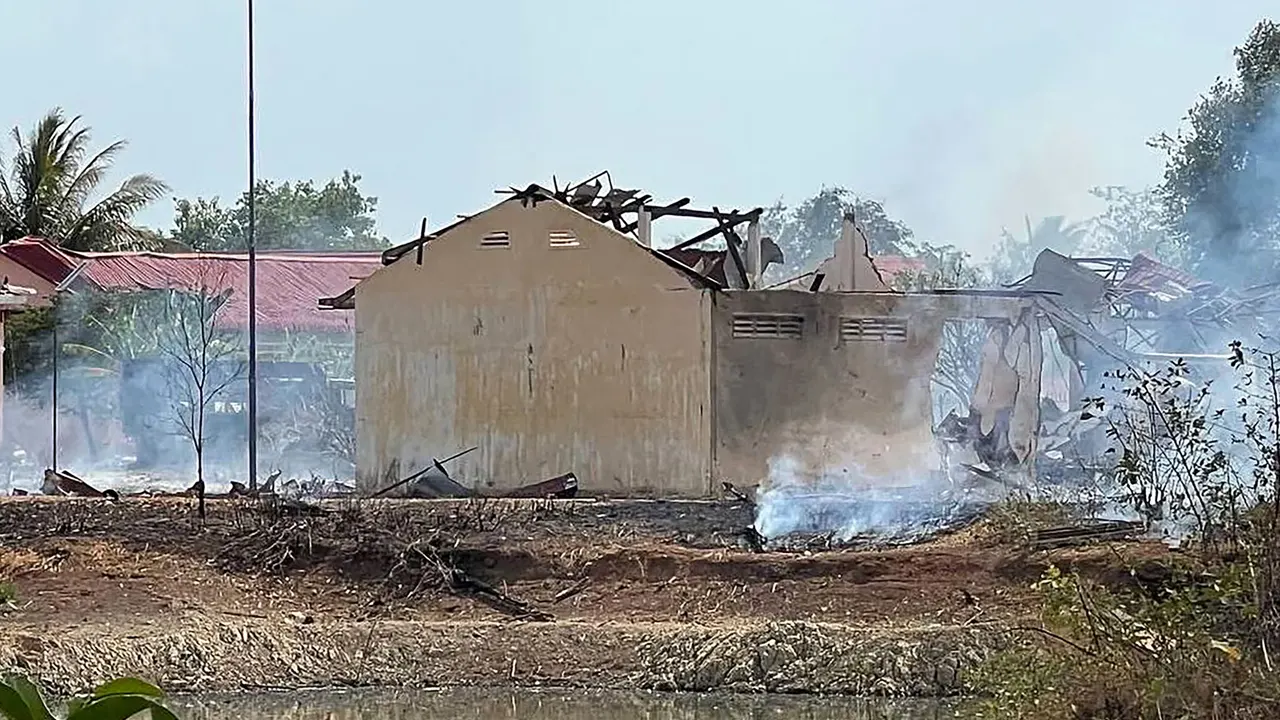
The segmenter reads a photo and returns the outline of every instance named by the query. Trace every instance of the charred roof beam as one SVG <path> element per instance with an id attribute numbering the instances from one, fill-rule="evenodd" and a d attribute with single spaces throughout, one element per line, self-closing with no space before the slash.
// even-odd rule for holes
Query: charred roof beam
<path id="1" fill-rule="evenodd" d="M 736 224 L 753 220 L 759 220 L 763 213 L 763 208 L 757 208 L 746 212 L 736 211 L 722 212 L 714 208 L 710 211 L 684 207 L 672 208 L 668 206 L 646 206 L 654 219 L 665 216 L 670 216 L 714 220 L 721 222 L 732 221 Z"/>
<path id="2" fill-rule="evenodd" d="M 686 206 L 691 202 L 691 198 L 685 197 L 664 206 L 656 206 L 644 205 L 643 209 L 649 211 L 650 219 L 653 220 L 655 210 L 668 211 L 677 210 Z M 639 227 L 639 221 L 637 220 L 626 225 L 622 230 L 625 233 L 632 233 Z"/>
<path id="3" fill-rule="evenodd" d="M 730 218 L 723 221 L 719 222 L 714 226 L 688 239 L 683 241 L 669 249 L 674 250 L 682 250 L 709 240 L 717 236 L 732 230 L 737 226 L 746 221 L 741 219 L 734 218 Z"/>
<path id="4" fill-rule="evenodd" d="M 751 284 L 749 271 L 740 251 L 740 247 L 743 243 L 741 239 L 732 228 L 739 223 L 730 223 L 731 218 L 722 213 L 718 207 L 713 207 L 713 219 L 718 221 L 718 224 L 724 228 L 722 232 L 725 238 L 729 255 L 732 259 L 742 284 L 742 288 L 750 288 Z M 728 227 L 724 227 L 728 221 Z"/>

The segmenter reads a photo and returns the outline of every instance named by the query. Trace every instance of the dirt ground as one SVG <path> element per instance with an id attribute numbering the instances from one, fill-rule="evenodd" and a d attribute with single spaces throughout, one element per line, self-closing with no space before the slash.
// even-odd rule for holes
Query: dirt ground
<path id="1" fill-rule="evenodd" d="M 891 549 L 752 553 L 738 533 L 751 522 L 751 507 L 728 502 L 596 501 L 437 501 L 415 500 L 333 501 L 316 517 L 248 500 L 209 500 L 205 521 L 197 517 L 194 499 L 89 499 L 0 498 L 0 633 L 22 638 L 151 637 L 198 624 L 283 624 L 343 632 L 370 622 L 468 633 L 500 623 L 581 637 L 660 627 L 735 629 L 787 622 L 839 625 L 842 631 L 957 631 L 1014 625 L 1033 612 L 1030 585 L 1050 562 L 1101 576 L 1117 566 L 1117 552 L 1157 556 L 1163 548 L 1139 544 L 1032 553 L 997 541 L 982 524 L 925 544 Z M 452 660 L 458 673 L 480 683 L 506 659 L 468 670 L 465 656 Z M 616 652 L 618 668 L 636 648 L 601 640 L 592 661 Z"/>

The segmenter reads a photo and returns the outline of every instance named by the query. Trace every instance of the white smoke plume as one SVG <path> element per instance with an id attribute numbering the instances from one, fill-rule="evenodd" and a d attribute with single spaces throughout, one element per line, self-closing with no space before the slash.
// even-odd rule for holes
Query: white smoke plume
<path id="1" fill-rule="evenodd" d="M 835 541 L 844 543 L 865 535 L 885 540 L 917 540 L 944 529 L 965 517 L 971 517 L 981 504 L 959 492 L 945 472 L 915 473 L 903 478 L 876 477 L 866 473 L 854 462 L 837 467 L 807 468 L 792 456 L 784 455 L 770 459 L 768 479 L 758 489 L 754 530 L 770 541 L 793 535 L 829 535 Z"/>

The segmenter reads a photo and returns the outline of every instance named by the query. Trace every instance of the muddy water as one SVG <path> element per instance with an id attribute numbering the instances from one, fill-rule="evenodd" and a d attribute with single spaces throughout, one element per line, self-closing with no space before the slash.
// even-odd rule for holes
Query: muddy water
<path id="1" fill-rule="evenodd" d="M 182 720 L 404 720 L 436 719 L 449 720 L 760 720 L 771 717 L 780 720 L 949 720 L 955 716 L 946 705 L 937 703 L 799 696 L 691 695 L 652 693 L 540 692 L 493 689 L 470 689 L 441 691 L 324 691 L 262 695 L 175 697 L 170 702 Z"/>

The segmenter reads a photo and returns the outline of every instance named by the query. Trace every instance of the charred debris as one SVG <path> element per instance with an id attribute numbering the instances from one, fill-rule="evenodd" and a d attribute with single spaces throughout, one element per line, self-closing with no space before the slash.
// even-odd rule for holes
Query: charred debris
<path id="1" fill-rule="evenodd" d="M 637 189 L 626 189 L 615 186 L 607 169 L 580 182 L 562 185 L 553 177 L 551 188 L 535 183 L 523 188 L 508 187 L 494 192 L 516 199 L 527 206 L 553 199 L 620 233 L 631 236 L 659 259 L 682 272 L 695 275 L 703 284 L 722 289 L 758 288 L 765 269 L 771 264 L 785 262 L 782 251 L 772 238 L 760 236 L 760 220 L 765 210 L 759 207 L 748 210 L 692 207 L 692 198 L 684 197 L 668 202 L 655 202 L 654 196 Z M 667 248 L 653 248 L 652 223 L 666 217 L 710 221 L 707 228 Z M 383 263 L 391 262 L 412 251 L 417 251 L 416 261 L 422 263 L 422 246 L 454 226 L 428 234 L 424 230 L 420 239 L 385 251 Z M 725 249 L 710 249 L 706 244 L 722 240 Z M 459 216 L 459 223 L 467 220 L 469 216 Z"/>
<path id="2" fill-rule="evenodd" d="M 939 363 L 973 362 L 977 369 L 967 411 L 934 409 L 941 418 L 932 431 L 943 468 L 909 487 L 858 489 L 813 483 L 811 487 L 749 490 L 724 484 L 725 498 L 758 504 L 755 524 L 741 533 L 743 546 L 756 550 L 806 550 L 839 547 L 873 547 L 914 543 L 960 529 L 978 519 L 993 503 L 1010 497 L 1053 501 L 1078 508 L 1085 521 L 1037 530 L 1028 540 L 1033 548 L 1042 549 L 1141 536 L 1153 530 L 1158 517 L 1140 517 L 1123 509 L 1123 493 L 1111 482 L 1115 461 L 1105 453 L 1111 443 L 1106 431 L 1117 418 L 1107 417 L 1091 399 L 1118 391 L 1107 378 L 1118 369 L 1159 373 L 1175 360 L 1188 364 L 1192 378 L 1212 379 L 1227 369 L 1227 343 L 1236 337 L 1258 337 L 1280 308 L 1280 283 L 1238 290 L 1208 283 L 1142 253 L 1133 258 L 1070 258 L 1046 249 L 1038 257 L 1031 273 L 1006 289 L 1022 292 L 1023 310 L 1011 321 L 987 319 L 971 357 L 939 357 Z M 785 527 L 787 532 L 770 537 L 769 527 Z M 786 523 L 771 522 L 779 512 L 788 515 Z M 770 492 L 786 494 L 765 502 Z"/>
<path id="3" fill-rule="evenodd" d="M 1226 367 L 1228 342 L 1241 337 L 1258 337 L 1280 309 L 1280 283 L 1238 291 L 1207 282 L 1140 253 L 1133 258 L 1071 258 L 1046 249 L 1038 256 L 1031 273 L 1010 286 L 1026 292 L 1029 306 L 1017 323 L 990 327 L 980 354 L 978 380 L 968 414 L 949 413 L 934 431 L 941 442 L 970 451 L 968 470 L 987 479 L 1041 485 L 1070 484 L 1109 467 L 1101 458 L 1107 446 L 1107 422 L 1086 399 L 1109 394 L 1107 375 L 1120 368 L 1158 372 L 1174 360 L 1185 361 L 1197 377 L 1216 378 Z"/>
<path id="4" fill-rule="evenodd" d="M 577 496 L 578 481 L 574 472 L 565 473 L 494 495 L 482 494 L 453 480 L 446 469 L 445 464 L 477 449 L 473 447 L 443 459 L 435 459 L 425 468 L 370 494 L 369 499 L 383 497 L 403 488 L 403 497 L 423 499 L 479 499 L 486 498 L 569 499 Z M 278 482 L 282 472 L 276 471 L 256 488 L 249 488 L 244 482 L 232 481 L 227 491 L 219 493 L 206 493 L 198 482 L 182 492 L 171 493 L 148 491 L 125 493 L 123 497 L 193 497 L 202 496 L 208 499 L 250 498 L 255 499 L 283 499 L 300 508 L 314 500 L 356 498 L 353 486 L 315 476 L 305 482 L 294 479 Z M 70 471 L 45 468 L 40 493 L 54 497 L 101 498 L 119 502 L 123 494 L 114 489 L 100 490 Z M 14 489 L 14 495 L 28 495 L 26 490 Z M 318 512 L 319 506 L 309 505 Z"/>

